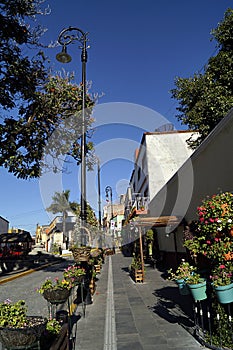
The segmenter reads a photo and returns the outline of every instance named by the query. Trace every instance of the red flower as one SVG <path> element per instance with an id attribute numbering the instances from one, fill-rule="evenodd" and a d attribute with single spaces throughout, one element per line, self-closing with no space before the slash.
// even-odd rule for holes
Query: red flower
<path id="1" fill-rule="evenodd" d="M 223 269 L 227 266 L 223 265 L 220 265 L 219 268 L 221 269 Z"/>

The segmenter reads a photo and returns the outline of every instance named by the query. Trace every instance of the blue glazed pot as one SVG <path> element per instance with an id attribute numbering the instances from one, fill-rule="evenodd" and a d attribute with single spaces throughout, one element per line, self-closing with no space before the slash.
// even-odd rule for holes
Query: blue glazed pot
<path id="1" fill-rule="evenodd" d="M 203 300 L 207 298 L 206 289 L 206 281 L 203 281 L 203 282 L 195 284 L 188 284 L 188 286 L 190 290 L 191 294 L 196 301 L 198 301 Z"/>
<path id="2" fill-rule="evenodd" d="M 178 279 L 177 281 L 176 279 L 177 286 L 178 284 L 179 291 L 181 295 L 189 295 L 190 293 L 189 289 L 184 279 Z"/>
<path id="3" fill-rule="evenodd" d="M 233 302 L 233 283 L 232 283 L 225 286 L 213 286 L 215 292 L 218 300 L 220 303 L 225 304 Z"/>

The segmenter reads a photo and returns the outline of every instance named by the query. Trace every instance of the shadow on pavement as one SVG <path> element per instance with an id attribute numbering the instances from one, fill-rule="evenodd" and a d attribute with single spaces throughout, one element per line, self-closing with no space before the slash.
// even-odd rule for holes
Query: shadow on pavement
<path id="1" fill-rule="evenodd" d="M 164 287 L 153 292 L 153 296 L 154 294 L 158 300 L 157 304 L 150 309 L 164 319 L 171 323 L 177 323 L 181 325 L 186 328 L 191 328 L 194 326 L 193 315 L 193 305 L 192 296 L 188 295 L 181 296 L 177 288 L 169 287 Z"/>

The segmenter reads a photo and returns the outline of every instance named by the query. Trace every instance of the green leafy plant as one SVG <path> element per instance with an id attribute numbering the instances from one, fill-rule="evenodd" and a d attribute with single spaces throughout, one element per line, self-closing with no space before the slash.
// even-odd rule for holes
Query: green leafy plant
<path id="1" fill-rule="evenodd" d="M 147 231 L 145 236 L 147 241 L 149 242 L 153 242 L 154 238 L 154 233 L 152 229 L 151 229 L 147 230 Z"/>
<path id="2" fill-rule="evenodd" d="M 233 321 L 232 317 L 231 320 L 224 307 L 224 306 L 219 303 L 214 299 L 213 300 L 212 304 L 213 314 L 213 327 L 211 337 L 209 333 L 207 333 L 206 337 L 208 342 L 213 344 L 219 348 L 226 349 L 232 349 L 232 333 Z"/>
<path id="3" fill-rule="evenodd" d="M 198 273 L 193 273 L 191 276 L 186 279 L 186 283 L 192 285 L 192 284 L 196 284 L 205 282 L 205 279 L 201 277 L 202 276 Z"/>
<path id="4" fill-rule="evenodd" d="M 54 335 L 55 335 L 59 334 L 61 330 L 61 326 L 60 322 L 55 319 L 52 319 L 48 321 L 46 325 L 46 330 L 50 333 Z"/>
<path id="5" fill-rule="evenodd" d="M 224 286 L 232 283 L 233 279 L 233 267 L 231 262 L 227 262 L 229 263 L 219 265 L 213 270 L 211 278 L 212 282 L 214 286 Z"/>
<path id="6" fill-rule="evenodd" d="M 186 280 L 191 277 L 192 274 L 196 271 L 196 267 L 193 266 L 188 263 L 187 261 L 183 260 L 182 260 L 181 264 L 180 264 L 175 272 L 174 273 L 172 268 L 168 270 L 168 279 L 171 280 L 177 280 L 182 279 Z"/>
<path id="7" fill-rule="evenodd" d="M 54 289 L 52 290 L 63 289 L 68 289 L 68 290 L 72 288 L 73 286 L 72 282 L 69 279 L 69 281 L 64 278 L 60 279 L 58 277 L 53 280 L 52 280 L 49 278 L 48 278 L 42 283 L 41 287 L 36 290 L 41 294 L 43 294 L 45 290 Z"/>
<path id="8" fill-rule="evenodd" d="M 2 327 L 6 327 L 19 328 L 24 327 L 29 323 L 29 319 L 27 319 L 27 314 L 26 316 L 27 311 L 27 307 L 24 300 L 20 300 L 14 303 L 10 300 L 8 299 L 1 303 L 0 304 L 0 326 Z"/>
<path id="9" fill-rule="evenodd" d="M 142 266 L 141 259 L 135 256 L 132 258 L 131 266 L 130 264 L 130 269 L 132 269 L 132 268 L 136 270 L 141 270 L 142 268 Z"/>

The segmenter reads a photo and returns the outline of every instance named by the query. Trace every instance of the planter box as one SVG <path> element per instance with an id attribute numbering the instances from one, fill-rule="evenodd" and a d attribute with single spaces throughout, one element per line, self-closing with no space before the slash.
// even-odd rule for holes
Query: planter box
<path id="1" fill-rule="evenodd" d="M 143 283 L 144 279 L 143 271 L 141 270 L 136 269 L 132 268 L 131 271 L 132 272 L 132 276 L 135 282 L 138 283 Z"/>
<path id="2" fill-rule="evenodd" d="M 99 265 L 94 265 L 95 271 L 98 275 L 99 274 L 101 270 L 101 265 L 97 264 Z"/>
<path id="3" fill-rule="evenodd" d="M 94 278 L 93 278 L 90 280 L 89 287 L 91 294 L 92 295 L 95 293 L 96 287 Z"/>

